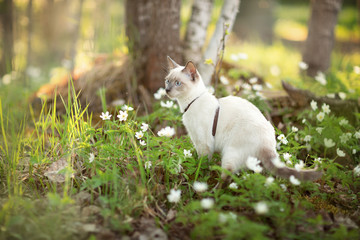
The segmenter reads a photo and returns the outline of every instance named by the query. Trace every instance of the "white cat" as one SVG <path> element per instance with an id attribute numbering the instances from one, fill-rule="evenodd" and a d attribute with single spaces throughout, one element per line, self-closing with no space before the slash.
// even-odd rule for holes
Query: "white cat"
<path id="1" fill-rule="evenodd" d="M 304 170 L 298 171 L 294 169 L 286 167 L 280 162 L 276 149 L 276 145 L 275 132 L 273 126 L 267 121 L 258 108 L 248 101 L 239 97 L 231 96 L 218 99 L 209 93 L 203 82 L 201 77 L 194 64 L 190 61 L 184 66 L 180 66 L 168 56 L 169 72 L 165 81 L 165 88 L 168 96 L 173 99 L 176 99 L 183 114 L 183 122 L 197 151 L 199 156 L 207 156 L 210 160 L 214 152 L 219 152 L 222 156 L 221 164 L 222 168 L 234 173 L 246 167 L 246 162 L 249 157 L 255 157 L 261 160 L 263 166 L 269 171 L 278 176 L 288 178 L 292 175 L 298 179 L 303 180 L 314 180 L 320 178 L 323 173 L 313 170 Z M 224 179 L 228 176 L 222 172 L 222 178 Z"/>

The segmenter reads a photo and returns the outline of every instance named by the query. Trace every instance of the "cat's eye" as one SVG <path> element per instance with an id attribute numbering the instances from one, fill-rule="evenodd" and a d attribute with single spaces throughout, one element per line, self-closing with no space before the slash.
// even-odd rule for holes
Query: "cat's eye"
<path id="1" fill-rule="evenodd" d="M 175 83 L 176 86 L 180 86 L 181 84 L 181 82 L 177 81 Z"/>
<path id="2" fill-rule="evenodd" d="M 169 84 L 169 80 L 167 80 L 169 79 L 165 80 L 165 84 L 168 85 Z"/>

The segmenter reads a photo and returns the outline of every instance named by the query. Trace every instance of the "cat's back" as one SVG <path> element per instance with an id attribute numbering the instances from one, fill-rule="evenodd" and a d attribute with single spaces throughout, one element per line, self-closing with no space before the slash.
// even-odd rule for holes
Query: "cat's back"
<path id="1" fill-rule="evenodd" d="M 237 118 L 246 119 L 253 119 L 254 117 L 258 119 L 259 120 L 266 120 L 260 111 L 257 107 L 247 100 L 239 97 L 233 96 L 226 96 L 228 97 L 220 98 L 219 100 L 222 112 L 226 113 L 226 115 L 229 115 Z"/>

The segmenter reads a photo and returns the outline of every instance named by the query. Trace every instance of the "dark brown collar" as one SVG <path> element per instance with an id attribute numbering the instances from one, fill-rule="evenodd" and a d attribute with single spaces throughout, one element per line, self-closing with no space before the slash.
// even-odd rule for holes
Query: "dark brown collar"
<path id="1" fill-rule="evenodd" d="M 184 110 L 184 113 L 188 110 L 192 103 L 196 101 L 201 95 L 197 97 L 190 102 Z"/>
<path id="2" fill-rule="evenodd" d="M 216 133 L 217 126 L 219 114 L 220 109 L 220 105 L 219 105 L 216 110 L 214 118 L 212 132 L 212 136 L 215 137 Z"/>
<path id="3" fill-rule="evenodd" d="M 184 114 L 186 112 L 193 103 L 205 93 L 204 91 L 203 93 L 202 93 L 197 97 L 190 102 L 184 110 Z"/>

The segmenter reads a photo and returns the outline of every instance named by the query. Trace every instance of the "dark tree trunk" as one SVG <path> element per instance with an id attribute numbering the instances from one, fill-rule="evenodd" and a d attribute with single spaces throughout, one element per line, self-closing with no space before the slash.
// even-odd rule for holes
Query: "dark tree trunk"
<path id="1" fill-rule="evenodd" d="M 260 39 L 267 44 L 271 44 L 273 39 L 273 35 L 274 15 L 273 13 L 276 0 L 242 0 L 240 5 L 241 9 L 236 18 L 234 26 L 233 31 L 240 39 L 244 39 L 251 40 L 255 37 Z"/>
<path id="2" fill-rule="evenodd" d="M 2 45 L 1 47 L 3 51 L 3 53 L 0 60 L 0 77 L 5 74 L 12 71 L 13 55 L 13 1 L 11 0 L 4 0 L 0 2 L 1 6 L 0 7 L 1 14 L 0 12 L 0 19 L 2 27 Z"/>
<path id="3" fill-rule="evenodd" d="M 163 87 L 164 83 L 165 71 L 167 64 L 166 56 L 169 55 L 176 61 L 181 62 L 181 48 L 179 32 L 180 28 L 180 12 L 181 0 L 151 0 L 126 0 L 126 32 L 129 39 L 129 48 L 132 58 L 138 85 L 144 85 L 149 91 L 154 92 L 160 87 Z"/>
<path id="4" fill-rule="evenodd" d="M 342 0 L 311 0 L 311 17 L 309 23 L 308 31 L 308 36 L 305 44 L 305 48 L 303 54 L 303 61 L 307 63 L 309 67 L 308 66 L 307 74 L 310 76 L 315 76 L 318 71 L 325 72 L 329 68 L 330 64 L 331 53 L 333 48 L 334 42 L 334 29 L 337 22 L 338 14 L 341 9 Z"/>
<path id="5" fill-rule="evenodd" d="M 72 43 L 70 47 L 70 59 L 71 63 L 70 70 L 73 71 L 75 66 L 76 55 L 77 51 L 76 52 L 77 46 L 77 45 L 80 33 L 81 20 L 82 16 L 82 12 L 83 4 L 84 0 L 80 0 L 76 15 L 74 18 L 75 18 L 76 26 L 75 24 L 74 30 L 72 36 Z"/>

